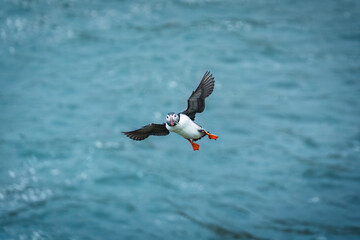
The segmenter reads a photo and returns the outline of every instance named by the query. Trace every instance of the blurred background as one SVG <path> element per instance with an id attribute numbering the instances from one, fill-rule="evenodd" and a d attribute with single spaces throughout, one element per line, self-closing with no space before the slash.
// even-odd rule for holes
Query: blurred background
<path id="1" fill-rule="evenodd" d="M 360 106 L 360 2 L 355 0 L 305 1 L 258 0 L 248 1 L 187 0 L 127 1 L 73 0 L 2 0 L 0 4 L 0 239 L 313 239 L 360 239 Z M 206 110 L 195 121 L 220 138 L 216 141 L 205 138 L 199 141 L 201 151 L 195 152 L 187 141 L 174 134 L 164 137 L 151 137 L 141 142 L 134 142 L 120 132 L 132 130 L 153 122 L 163 123 L 168 112 L 186 110 L 187 100 L 207 69 L 215 75 L 216 85 L 214 92 L 206 101 Z"/>

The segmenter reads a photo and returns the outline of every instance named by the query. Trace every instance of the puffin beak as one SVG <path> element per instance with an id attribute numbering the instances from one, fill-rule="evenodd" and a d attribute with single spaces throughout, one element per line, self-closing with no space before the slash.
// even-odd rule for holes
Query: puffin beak
<path id="1" fill-rule="evenodd" d="M 170 117 L 171 126 L 173 126 L 173 117 Z"/>

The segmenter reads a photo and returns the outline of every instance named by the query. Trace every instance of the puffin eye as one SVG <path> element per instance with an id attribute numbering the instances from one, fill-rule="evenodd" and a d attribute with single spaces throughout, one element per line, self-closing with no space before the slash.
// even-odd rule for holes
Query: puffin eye
<path id="1" fill-rule="evenodd" d="M 176 118 L 176 114 L 173 114 L 173 117 Z"/>

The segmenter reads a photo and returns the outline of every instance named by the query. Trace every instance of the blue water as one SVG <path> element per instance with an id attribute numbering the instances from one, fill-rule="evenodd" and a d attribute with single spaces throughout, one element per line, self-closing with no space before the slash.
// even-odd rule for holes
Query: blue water
<path id="1" fill-rule="evenodd" d="M 160 1 L 39 0 L 35 1 L 3 0 L 0 4 L 0 239 L 36 240 L 41 239 L 301 239 L 328 240 L 360 239 L 360 2 L 355 0 L 337 1 L 268 1 L 258 0 L 246 1 L 188 0 Z M 120 134 L 152 122 L 163 123 L 167 112 L 186 110 L 186 101 L 207 69 L 215 75 L 216 84 L 214 92 L 206 101 L 206 109 L 195 120 L 210 132 L 220 136 L 217 141 L 204 138 L 199 141 L 200 151 L 194 153 L 189 142 L 174 134 L 164 137 L 152 137 L 140 142 L 133 141 Z"/>

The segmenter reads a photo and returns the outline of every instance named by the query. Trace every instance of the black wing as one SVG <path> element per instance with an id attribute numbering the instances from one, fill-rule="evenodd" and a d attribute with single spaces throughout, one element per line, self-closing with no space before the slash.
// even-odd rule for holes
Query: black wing
<path id="1" fill-rule="evenodd" d="M 208 70 L 204 75 L 199 85 L 195 91 L 194 90 L 192 94 L 188 100 L 188 106 L 186 110 L 183 113 L 190 117 L 193 121 L 195 118 L 195 114 L 203 112 L 205 108 L 205 98 L 209 96 L 213 91 L 215 84 L 214 77 L 210 73 Z"/>
<path id="2" fill-rule="evenodd" d="M 166 128 L 165 123 L 163 124 L 156 124 L 152 123 L 141 128 L 133 131 L 125 132 L 121 132 L 123 133 L 128 137 L 134 140 L 139 141 L 143 140 L 150 136 L 150 135 L 163 136 L 167 135 L 170 133 L 169 132 Z"/>

